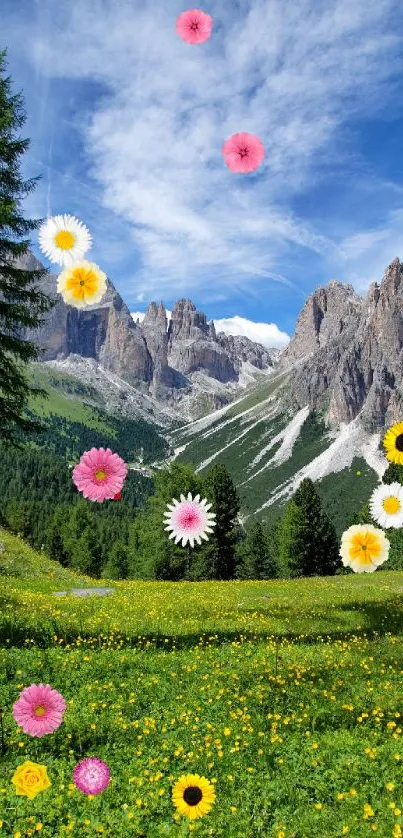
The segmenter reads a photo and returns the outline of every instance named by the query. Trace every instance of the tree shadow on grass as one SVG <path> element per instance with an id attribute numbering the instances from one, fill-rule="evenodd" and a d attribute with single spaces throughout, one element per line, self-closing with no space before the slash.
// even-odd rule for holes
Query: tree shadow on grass
<path id="1" fill-rule="evenodd" d="M 348 641 L 353 636 L 357 638 L 377 638 L 389 633 L 398 635 L 403 634 L 403 597 L 400 595 L 381 602 L 374 600 L 355 601 L 338 605 L 335 613 L 328 613 L 325 617 L 329 630 L 305 632 L 297 629 L 298 623 L 298 612 L 294 615 L 294 630 L 282 631 L 240 628 L 232 631 L 215 630 L 214 626 L 195 632 L 184 634 L 166 634 L 160 631 L 143 633 L 139 627 L 139 634 L 130 636 L 128 631 L 113 632 L 116 645 L 122 641 L 120 648 L 126 647 L 163 649 L 165 651 L 191 649 L 197 645 L 218 646 L 239 641 L 266 642 L 274 637 L 280 642 L 284 641 L 298 645 L 308 645 L 315 644 L 324 639 L 331 641 L 340 640 Z M 62 639 L 64 644 L 74 643 L 79 638 L 86 640 L 94 637 L 94 630 L 87 629 L 84 625 L 66 627 L 49 618 L 28 626 L 23 622 L 27 607 L 19 603 L 14 603 L 13 615 L 4 614 L 0 620 L 0 645 L 7 648 L 24 646 L 28 648 L 33 645 L 42 648 L 55 647 L 54 635 Z M 359 612 L 363 625 L 358 628 L 344 629 L 334 629 L 335 624 L 340 623 L 340 616 L 337 612 L 355 612 Z M 275 608 L 274 618 L 291 620 L 293 616 L 289 606 Z M 256 614 L 265 617 L 271 616 L 266 609 L 243 609 L 242 614 Z M 104 626 L 103 635 L 108 634 L 108 629 Z M 98 647 L 104 645 L 99 638 Z"/>

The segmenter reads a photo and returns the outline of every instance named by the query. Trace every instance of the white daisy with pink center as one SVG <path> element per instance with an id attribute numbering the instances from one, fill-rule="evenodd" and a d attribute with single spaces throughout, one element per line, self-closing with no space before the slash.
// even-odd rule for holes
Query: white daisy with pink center
<path id="1" fill-rule="evenodd" d="M 200 545 L 203 539 L 209 541 L 207 534 L 213 532 L 212 528 L 216 525 L 215 514 L 208 511 L 213 504 L 207 502 L 207 498 L 200 501 L 200 495 L 196 495 L 193 500 L 192 495 L 189 491 L 187 498 L 182 493 L 180 496 L 180 502 L 174 498 L 172 504 L 167 504 L 169 511 L 164 513 L 165 520 L 164 521 L 166 531 L 172 530 L 168 538 L 175 539 L 175 545 L 182 541 L 182 546 L 186 546 L 187 542 L 193 548 L 196 542 Z"/>

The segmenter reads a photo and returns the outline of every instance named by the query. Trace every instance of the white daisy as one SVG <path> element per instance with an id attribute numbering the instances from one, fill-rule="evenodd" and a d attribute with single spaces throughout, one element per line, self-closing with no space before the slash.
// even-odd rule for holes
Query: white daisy
<path id="1" fill-rule="evenodd" d="M 403 487 L 400 483 L 396 482 L 391 484 L 383 484 L 375 489 L 370 499 L 369 506 L 371 515 L 378 524 L 384 528 L 401 528 L 403 525 Z"/>
<path id="2" fill-rule="evenodd" d="M 58 215 L 48 219 L 41 227 L 39 231 L 39 243 L 41 251 L 53 262 L 68 268 L 81 259 L 91 246 L 92 240 L 88 230 L 84 224 L 71 215 Z"/>
<path id="3" fill-rule="evenodd" d="M 168 525 L 163 528 L 167 531 L 172 530 L 169 538 L 175 538 L 175 545 L 182 539 L 182 546 L 186 545 L 188 541 L 192 549 L 196 540 L 198 544 L 202 543 L 201 539 L 208 541 L 207 533 L 213 532 L 212 528 L 217 523 L 213 519 L 216 517 L 214 513 L 207 512 L 213 505 L 206 500 L 200 501 L 200 495 L 196 495 L 193 500 L 190 491 L 186 499 L 182 493 L 180 496 L 180 502 L 173 498 L 173 504 L 167 504 L 169 511 L 164 513 L 166 520 L 163 522 Z"/>

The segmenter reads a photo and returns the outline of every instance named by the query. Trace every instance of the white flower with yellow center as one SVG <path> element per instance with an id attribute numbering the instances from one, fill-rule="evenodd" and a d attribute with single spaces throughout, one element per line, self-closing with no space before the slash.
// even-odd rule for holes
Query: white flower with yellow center
<path id="1" fill-rule="evenodd" d="M 370 499 L 369 507 L 372 518 L 383 528 L 401 528 L 403 525 L 403 487 L 400 483 L 396 482 L 388 485 L 384 484 L 375 489 Z"/>
<path id="2" fill-rule="evenodd" d="M 81 260 L 86 252 L 90 249 L 92 242 L 91 236 L 85 225 L 73 216 L 69 215 L 58 215 L 48 219 L 41 227 L 39 231 L 39 244 L 41 251 L 53 262 L 68 267 Z"/>
<path id="3" fill-rule="evenodd" d="M 362 525 L 353 525 L 343 533 L 341 541 L 340 554 L 344 566 L 349 567 L 355 572 L 373 572 L 388 559 L 390 543 L 384 534 L 382 530 L 368 524 Z"/>
<path id="4" fill-rule="evenodd" d="M 207 533 L 213 533 L 213 528 L 216 524 L 215 518 L 217 514 L 207 511 L 211 508 L 212 504 L 207 502 L 207 498 L 200 501 L 199 493 L 193 500 L 191 492 L 188 492 L 187 500 L 183 494 L 180 495 L 180 502 L 173 498 L 173 504 L 167 504 L 169 511 L 164 513 L 165 520 L 164 522 L 166 531 L 172 531 L 168 537 L 171 539 L 175 538 L 175 544 L 182 540 L 182 546 L 186 546 L 187 542 L 193 549 L 195 541 L 200 545 L 202 543 L 201 539 L 208 541 Z"/>
<path id="5" fill-rule="evenodd" d="M 65 270 L 59 275 L 57 282 L 57 291 L 62 295 L 64 302 L 77 308 L 83 308 L 88 305 L 98 304 L 102 299 L 107 289 L 106 274 L 94 263 L 83 261 Z"/>

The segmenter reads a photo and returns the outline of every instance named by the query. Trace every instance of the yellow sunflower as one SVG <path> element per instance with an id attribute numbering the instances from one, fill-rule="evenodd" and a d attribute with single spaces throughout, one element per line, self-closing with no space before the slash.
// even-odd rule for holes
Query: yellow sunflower
<path id="1" fill-rule="evenodd" d="M 403 422 L 400 422 L 393 425 L 386 433 L 383 440 L 383 444 L 386 450 L 386 457 L 392 462 L 403 465 Z"/>
<path id="2" fill-rule="evenodd" d="M 216 798 L 214 787 L 207 779 L 196 774 L 182 775 L 174 786 L 172 792 L 172 796 L 173 802 L 178 812 L 193 820 L 201 817 L 209 812 Z"/>
<path id="3" fill-rule="evenodd" d="M 65 303 L 79 308 L 83 308 L 87 305 L 97 304 L 101 301 L 107 289 L 106 276 L 95 263 L 91 263 L 87 261 L 82 261 L 63 271 L 59 276 L 57 282 L 57 290 L 62 296 Z"/>
<path id="4" fill-rule="evenodd" d="M 378 529 L 372 525 L 353 525 L 343 533 L 341 541 L 340 555 L 344 566 L 350 567 L 356 572 L 373 572 L 388 559 L 390 543 L 384 534 L 382 530 Z"/>

